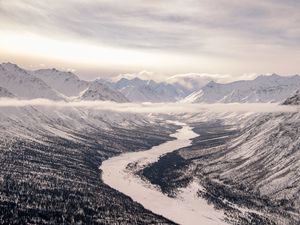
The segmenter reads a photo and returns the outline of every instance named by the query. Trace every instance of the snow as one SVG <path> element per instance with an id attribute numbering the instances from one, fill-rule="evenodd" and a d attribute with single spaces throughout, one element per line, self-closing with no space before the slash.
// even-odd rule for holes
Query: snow
<path id="1" fill-rule="evenodd" d="M 144 80 L 137 78 L 129 79 L 123 78 L 115 82 L 112 82 L 104 80 L 99 80 L 99 82 L 106 84 L 112 88 L 121 92 L 132 102 L 173 102 L 186 96 L 185 92 L 181 88 L 169 83 L 161 82 L 160 83 L 150 80 Z"/>
<path id="2" fill-rule="evenodd" d="M 274 74 L 270 76 L 262 75 L 253 80 L 248 80 L 232 82 L 233 83 L 222 84 L 214 82 L 210 82 L 200 90 L 193 93 L 185 98 L 183 102 L 197 103 L 202 102 L 210 103 L 223 102 L 223 103 L 238 102 L 242 103 L 249 102 L 280 102 L 286 99 L 292 93 L 299 89 L 300 89 L 300 75 L 290 76 L 285 77 Z"/>
<path id="3" fill-rule="evenodd" d="M 128 102 L 128 100 L 123 94 L 118 91 L 111 88 L 104 84 L 94 81 L 95 82 L 91 82 L 86 90 L 82 92 L 79 98 L 81 100 L 105 100 L 119 102 Z"/>
<path id="4" fill-rule="evenodd" d="M 7 90 L 6 88 L 0 87 L 0 98 L 10 98 L 15 97 L 12 93 Z"/>
<path id="5" fill-rule="evenodd" d="M 12 94 L 20 98 L 30 99 L 37 98 L 45 98 L 55 100 L 63 100 L 64 96 L 51 88 L 44 82 L 40 79 L 36 77 L 31 73 L 21 68 L 14 64 L 8 63 L 2 63 L 0 66 L 0 86 L 6 89 Z"/>
<path id="6" fill-rule="evenodd" d="M 283 102 L 284 105 L 300 105 L 300 89 L 295 92 L 297 93 L 295 93 Z"/>
<path id="7" fill-rule="evenodd" d="M 80 80 L 76 75 L 70 72 L 58 71 L 60 70 L 54 69 L 43 69 L 35 71 L 34 70 L 34 75 L 42 80 L 49 85 L 49 86 L 63 94 L 69 97 L 79 96 L 80 92 L 88 88 L 88 84 L 89 85 L 87 81 Z"/>
<path id="8" fill-rule="evenodd" d="M 60 71 L 56 69 L 45 69 L 34 71 L 29 71 L 21 68 L 14 64 L 8 63 L 2 63 L 0 66 L 0 97 L 16 97 L 20 99 L 32 99 L 41 98 L 53 100 L 62 100 L 66 101 L 83 100 L 105 100 L 119 102 L 128 102 L 128 100 L 122 93 L 96 81 L 92 81 L 90 82 L 79 79 L 76 75 L 70 72 Z"/>
<path id="9" fill-rule="evenodd" d="M 119 92 L 110 88 L 106 85 L 99 82 L 95 81 L 88 82 L 88 81 L 81 80 L 74 74 L 70 72 L 66 72 L 55 69 L 44 69 L 40 70 L 34 71 L 35 76 L 39 77 L 41 79 L 54 89 L 60 92 L 69 97 L 70 100 L 106 100 L 118 102 L 128 102 L 125 96 L 124 96 Z"/>
<path id="10" fill-rule="evenodd" d="M 162 155 L 180 148 L 188 146 L 191 144 L 191 139 L 197 136 L 188 125 L 176 123 L 182 125 L 181 129 L 171 136 L 176 138 L 176 140 L 169 141 L 146 151 L 126 153 L 116 157 L 111 158 L 103 162 L 100 168 L 102 171 L 102 178 L 104 182 L 113 188 L 131 197 L 133 200 L 138 202 L 146 208 L 171 220 L 177 223 L 185 225 L 194 224 L 213 225 L 228 224 L 223 221 L 224 215 L 222 211 L 215 210 L 213 206 L 208 204 L 204 199 L 198 198 L 196 194 L 200 187 L 197 182 L 192 182 L 186 189 L 182 189 L 176 198 L 170 198 L 159 191 L 154 185 L 147 183 L 126 169 L 127 165 L 130 163 L 138 162 L 138 166 L 144 166 L 150 163 L 156 162 L 159 158 Z"/>
<path id="11" fill-rule="evenodd" d="M 287 199 L 293 202 L 298 207 L 300 203 L 295 197 L 299 192 L 299 133 L 299 106 L 284 106 L 272 103 L 236 104 L 225 104 L 151 103 L 143 104 L 133 103 L 117 104 L 128 100 L 119 91 L 97 81 L 93 82 L 82 81 L 74 74 L 55 70 L 29 71 L 20 68 L 16 65 L 8 63 L 0 64 L 0 110 L 1 134 L 3 138 L 7 135 L 44 143 L 43 133 L 54 135 L 67 139 L 74 140 L 72 132 L 88 130 L 97 127 L 108 131 L 114 124 L 125 128 L 154 121 L 143 115 L 133 113 L 165 113 L 169 116 L 181 114 L 180 119 L 192 121 L 222 119 L 229 124 L 239 124 L 243 133 L 225 145 L 232 150 L 226 154 L 226 158 L 214 159 L 217 163 L 221 178 L 234 178 L 238 182 L 253 183 L 255 189 L 264 195 L 270 196 L 276 199 Z M 114 188 L 128 195 L 149 209 L 181 224 L 194 224 L 200 220 L 202 224 L 222 224 L 224 216 L 222 211 L 217 211 L 204 200 L 196 197 L 197 190 L 202 188 L 195 179 L 187 188 L 181 190 L 176 198 L 171 198 L 161 193 L 157 187 L 143 181 L 125 169 L 129 163 L 136 162 L 141 166 L 157 161 L 161 155 L 191 144 L 190 138 L 195 136 L 190 127 L 180 124 L 184 127 L 172 136 L 178 139 L 155 147 L 148 151 L 133 153 L 127 153 L 104 162 L 102 166 L 104 181 Z M 204 88 L 190 96 L 188 101 L 233 102 L 282 101 L 299 87 L 299 76 L 286 77 L 275 76 L 262 76 L 252 81 L 241 81 L 228 84 L 209 83 Z M 121 91 L 130 90 L 130 99 L 161 101 L 168 100 L 168 96 L 179 96 L 173 90 L 164 84 L 134 79 L 135 87 L 128 84 L 123 84 Z M 299 104 L 299 90 L 283 104 Z M 207 166 L 204 170 L 213 171 L 217 168 Z M 109 100 L 117 102 L 101 102 L 96 100 Z M 269 113 L 268 116 L 259 115 L 259 113 Z M 34 130 L 34 135 L 26 129 Z M 238 161 L 242 163 L 233 164 Z M 77 137 L 76 141 L 81 142 Z"/>

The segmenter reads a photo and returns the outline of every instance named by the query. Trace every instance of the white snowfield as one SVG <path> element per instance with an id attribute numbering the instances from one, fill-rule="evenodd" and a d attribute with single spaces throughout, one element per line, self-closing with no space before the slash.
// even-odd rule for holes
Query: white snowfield
<path id="1" fill-rule="evenodd" d="M 228 224 L 223 221 L 224 217 L 223 211 L 217 210 L 211 205 L 207 204 L 205 200 L 197 197 L 196 193 L 201 188 L 197 182 L 193 182 L 186 188 L 181 190 L 176 198 L 171 198 L 164 194 L 155 186 L 144 181 L 130 171 L 126 168 L 128 164 L 137 162 L 140 167 L 157 161 L 161 155 L 168 153 L 183 147 L 191 145 L 191 139 L 198 136 L 189 125 L 176 122 L 183 127 L 170 136 L 177 138 L 176 139 L 154 147 L 147 151 L 126 153 L 109 159 L 103 162 L 100 168 L 102 171 L 102 179 L 106 184 L 130 197 L 141 204 L 146 208 L 175 222 L 184 225 L 193 225 L 197 224 L 206 225 L 217 225 Z"/>

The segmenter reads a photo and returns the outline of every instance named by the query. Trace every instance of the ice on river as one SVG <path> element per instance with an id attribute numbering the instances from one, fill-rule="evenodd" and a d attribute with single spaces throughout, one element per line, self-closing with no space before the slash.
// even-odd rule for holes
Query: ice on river
<path id="1" fill-rule="evenodd" d="M 206 225 L 217 225 L 228 224 L 223 221 L 224 217 L 223 211 L 214 209 L 213 205 L 209 205 L 205 200 L 197 197 L 196 193 L 201 187 L 197 182 L 193 182 L 186 188 L 182 189 L 176 198 L 169 197 L 161 192 L 155 186 L 148 183 L 126 169 L 127 165 L 138 161 L 140 166 L 155 162 L 159 159 L 160 156 L 191 144 L 191 139 L 198 136 L 195 132 L 193 132 L 191 127 L 185 124 L 176 123 L 182 126 L 176 133 L 172 134 L 176 139 L 154 147 L 146 151 L 126 153 L 120 155 L 109 159 L 103 162 L 101 167 L 103 180 L 106 184 L 130 197 L 141 204 L 146 208 L 157 214 L 161 215 L 177 223 L 185 225 L 193 225 L 197 224 Z"/>

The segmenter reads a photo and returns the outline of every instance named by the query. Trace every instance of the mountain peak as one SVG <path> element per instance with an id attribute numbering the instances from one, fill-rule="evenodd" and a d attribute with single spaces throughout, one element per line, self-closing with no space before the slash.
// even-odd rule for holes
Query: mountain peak
<path id="1" fill-rule="evenodd" d="M 120 79 L 116 81 L 118 82 L 122 82 L 129 81 L 129 79 L 123 77 Z"/>
<path id="2" fill-rule="evenodd" d="M 144 80 L 138 77 L 135 77 L 131 79 L 126 78 L 122 78 L 116 82 L 103 82 L 110 87 L 123 93 L 130 101 L 135 102 L 169 102 L 176 101 L 184 96 L 185 98 L 184 92 L 178 87 L 169 83 L 161 82 L 156 82 L 152 80 Z"/>
<path id="3" fill-rule="evenodd" d="M 206 86 L 207 87 L 213 87 L 219 84 L 214 81 L 211 81 L 207 83 Z"/>
<path id="4" fill-rule="evenodd" d="M 130 80 L 135 81 L 146 81 L 137 77 L 134 77 L 134 78 Z"/>
<path id="5" fill-rule="evenodd" d="M 4 63 L 0 64 L 0 66 L 3 68 L 1 69 L 10 70 L 24 70 L 17 65 L 9 62 L 6 63 Z"/>
<path id="6" fill-rule="evenodd" d="M 88 87 L 88 83 L 86 81 L 80 80 L 78 76 L 71 72 L 67 71 L 60 71 L 54 68 L 50 69 L 42 69 L 34 71 L 34 75 L 42 80 L 46 83 L 51 87 L 56 90 L 68 97 L 78 96 L 80 92 L 84 90 Z"/>
<path id="7" fill-rule="evenodd" d="M 18 67 L 19 68 L 16 64 L 9 62 L 5 62 L 7 63 L 3 63 L 0 65 L 13 67 Z"/>
<path id="8" fill-rule="evenodd" d="M 82 93 L 80 97 L 81 100 L 106 100 L 118 102 L 128 102 L 128 100 L 123 94 L 116 90 L 111 89 L 110 87 L 105 84 L 102 83 L 97 81 L 94 81 L 90 83 L 87 89 L 83 92 Z"/>
<path id="9" fill-rule="evenodd" d="M 270 75 L 261 75 L 253 80 L 236 81 L 234 82 L 224 84 L 220 84 L 213 81 L 209 82 L 205 87 L 198 91 L 199 95 L 193 94 L 192 96 L 188 96 L 186 99 L 191 102 L 202 102 L 213 103 L 220 102 L 225 103 L 234 102 L 238 102 L 242 103 L 247 102 L 281 102 L 289 96 L 293 92 L 300 88 L 300 77 L 296 76 L 282 76 L 275 74 Z"/>
<path id="10" fill-rule="evenodd" d="M 269 76 L 274 77 L 279 77 L 281 76 L 275 73 L 271 73 L 273 74 Z"/>
<path id="11" fill-rule="evenodd" d="M 144 80 L 138 77 L 128 77 L 130 78 L 126 77 L 121 77 L 120 79 L 115 82 L 128 82 L 129 81 L 134 82 L 147 81 L 145 80 Z"/>
<path id="12" fill-rule="evenodd" d="M 274 73 L 270 75 L 262 74 L 256 77 L 255 80 L 270 79 L 275 79 L 283 77 L 275 73 Z"/>
<path id="13" fill-rule="evenodd" d="M 55 68 L 51 68 L 53 69 L 40 69 L 35 71 L 35 74 L 39 77 L 52 77 L 54 76 L 59 77 L 65 79 L 71 79 L 80 80 L 78 76 L 73 73 L 69 71 L 61 71 Z"/>
<path id="14" fill-rule="evenodd" d="M 35 98 L 46 98 L 56 100 L 60 100 L 64 98 L 49 86 L 43 81 L 34 75 L 34 73 L 21 68 L 15 64 L 11 63 L 2 63 L 1 66 L 2 70 L 0 70 L 0 86 L 4 87 L 10 92 L 14 95 L 20 98 L 30 99 Z"/>

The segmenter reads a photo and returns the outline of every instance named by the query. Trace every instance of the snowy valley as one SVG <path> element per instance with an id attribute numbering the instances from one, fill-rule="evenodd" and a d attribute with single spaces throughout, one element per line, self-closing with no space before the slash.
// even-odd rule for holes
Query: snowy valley
<path id="1" fill-rule="evenodd" d="M 113 81 L 99 79 L 92 81 L 82 80 L 74 73 L 50 69 L 31 71 L 10 63 L 2 63 L 0 67 L 0 157 L 1 164 L 0 179 L 0 224 L 205 224 L 255 224 L 296 225 L 300 223 L 300 153 L 300 116 L 299 101 L 300 79 L 298 75 L 286 77 L 277 75 L 259 76 L 255 79 L 222 84 L 206 80 L 193 87 L 183 87 L 178 80 L 161 82 L 136 78 Z M 287 107 L 285 111 L 253 111 L 247 106 L 248 111 L 229 111 L 231 104 L 256 103 L 267 103 L 274 102 L 273 107 Z M 198 105 L 202 112 L 187 112 L 186 106 Z M 219 111 L 202 103 L 223 104 Z M 159 112 L 150 108 L 154 103 L 164 110 Z M 114 107 L 106 108 L 100 106 L 112 102 Z M 126 108 L 134 102 L 136 110 Z M 168 106 L 167 102 L 171 102 L 177 109 Z"/>

